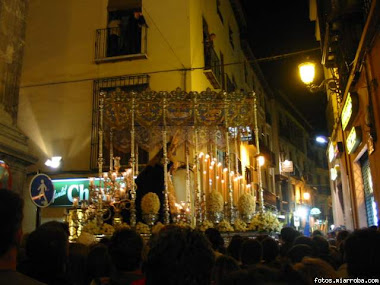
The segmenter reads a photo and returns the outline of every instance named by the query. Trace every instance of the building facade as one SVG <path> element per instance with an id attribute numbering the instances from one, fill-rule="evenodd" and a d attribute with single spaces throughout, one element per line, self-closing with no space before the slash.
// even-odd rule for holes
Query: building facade
<path id="1" fill-rule="evenodd" d="M 327 80 L 328 106 L 327 112 L 330 125 L 330 143 L 328 153 L 334 222 L 337 226 L 344 225 L 350 229 L 359 228 L 378 225 L 378 211 L 380 195 L 379 188 L 380 178 L 378 174 L 379 164 L 379 143 L 378 139 L 379 123 L 379 91 L 377 84 L 379 77 L 378 59 L 379 49 L 379 12 L 380 6 L 378 1 L 359 1 L 343 2 L 335 6 L 333 2 L 321 3 L 317 1 L 310 1 L 311 19 L 316 21 L 316 34 L 321 43 L 323 55 L 322 60 Z"/>

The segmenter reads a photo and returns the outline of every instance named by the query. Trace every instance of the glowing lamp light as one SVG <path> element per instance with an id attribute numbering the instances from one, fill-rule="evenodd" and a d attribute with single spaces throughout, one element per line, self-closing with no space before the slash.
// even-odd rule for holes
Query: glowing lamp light
<path id="1" fill-rule="evenodd" d="M 326 144 L 328 142 L 326 138 L 322 136 L 317 136 L 315 140 L 317 140 L 315 141 L 322 144 Z"/>
<path id="2" fill-rule="evenodd" d="M 310 198 L 310 193 L 306 192 L 304 193 L 303 194 L 303 199 L 305 200 L 309 200 Z"/>
<path id="3" fill-rule="evenodd" d="M 265 164 L 265 160 L 264 156 L 259 156 L 257 157 L 258 163 L 258 164 L 260 167 L 264 165 Z"/>
<path id="4" fill-rule="evenodd" d="M 310 62 L 306 62 L 302 63 L 298 66 L 299 70 L 299 73 L 302 81 L 307 85 L 311 84 L 313 82 L 315 75 L 315 65 L 314 63 L 309 61 Z"/>
<path id="5" fill-rule="evenodd" d="M 307 209 L 304 207 L 300 207 L 296 210 L 295 215 L 303 219 L 305 219 L 307 216 Z"/>
<path id="6" fill-rule="evenodd" d="M 45 165 L 52 168 L 58 168 L 60 166 L 62 158 L 61 156 L 55 156 L 51 158 L 46 160 Z"/>

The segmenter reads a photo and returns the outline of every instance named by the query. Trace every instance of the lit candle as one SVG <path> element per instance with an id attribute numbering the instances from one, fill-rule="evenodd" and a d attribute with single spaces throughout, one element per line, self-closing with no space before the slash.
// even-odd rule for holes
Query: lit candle
<path id="1" fill-rule="evenodd" d="M 78 206 L 79 199 L 77 198 L 73 198 L 73 206 L 76 207 Z"/>

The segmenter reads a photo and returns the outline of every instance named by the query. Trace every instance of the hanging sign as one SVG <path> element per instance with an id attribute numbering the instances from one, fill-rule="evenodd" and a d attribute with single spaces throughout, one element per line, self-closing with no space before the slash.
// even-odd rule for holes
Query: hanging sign
<path id="1" fill-rule="evenodd" d="M 353 127 L 350 132 L 346 140 L 346 146 L 348 154 L 355 152 L 355 151 L 361 142 L 362 140 L 362 134 L 361 129 L 358 125 L 358 127 Z"/>
<path id="2" fill-rule="evenodd" d="M 348 92 L 347 97 L 342 110 L 341 117 L 342 127 L 344 131 L 348 127 L 349 127 L 356 116 L 357 113 L 359 108 L 358 94 L 354 92 L 352 93 Z"/>
<path id="3" fill-rule="evenodd" d="M 289 172 L 289 173 L 294 171 L 293 164 L 293 162 L 288 160 L 286 160 L 281 163 L 281 168 L 282 172 Z"/>
<path id="4" fill-rule="evenodd" d="M 50 178 L 50 177 L 45 174 L 37 174 L 31 180 L 29 189 L 31 199 L 34 204 L 38 207 L 39 207 L 43 208 L 48 206 L 53 202 L 54 198 L 54 186 Z"/>
<path id="5" fill-rule="evenodd" d="M 52 180 L 55 190 L 55 197 L 54 202 L 51 206 L 72 206 L 74 198 L 78 198 L 78 201 L 87 200 L 89 199 L 89 187 L 90 183 L 89 178 L 74 178 L 70 179 L 56 179 Z"/>

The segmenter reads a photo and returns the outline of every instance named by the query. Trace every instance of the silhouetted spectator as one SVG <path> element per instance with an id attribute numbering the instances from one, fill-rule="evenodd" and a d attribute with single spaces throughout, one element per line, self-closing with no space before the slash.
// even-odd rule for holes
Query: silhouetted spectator
<path id="1" fill-rule="evenodd" d="M 277 241 L 270 237 L 267 237 L 261 242 L 263 250 L 263 254 L 262 258 L 264 263 L 266 266 L 279 269 L 281 265 L 278 261 L 277 258 L 279 255 L 279 246 L 277 242 Z"/>
<path id="2" fill-rule="evenodd" d="M 141 271 L 142 253 L 143 245 L 143 241 L 140 235 L 133 230 L 129 229 L 123 229 L 114 233 L 111 239 L 109 247 L 109 253 L 111 257 L 112 262 L 116 270 L 115 274 L 111 274 L 111 280 L 112 284 L 119 285 L 126 285 L 130 284 L 135 281 L 144 279 L 144 276 Z"/>
<path id="3" fill-rule="evenodd" d="M 19 271 L 33 278 L 45 283 L 55 285 L 71 284 L 68 277 L 67 267 L 68 259 L 68 237 L 63 227 L 57 225 L 59 224 L 49 224 L 38 228 L 30 234 L 26 242 L 26 251 L 27 259 L 24 263 L 19 265 Z"/>
<path id="4" fill-rule="evenodd" d="M 306 236 L 299 236 L 294 239 L 293 245 L 304 244 L 309 246 L 313 248 L 313 243 L 311 238 Z"/>
<path id="5" fill-rule="evenodd" d="M 331 265 L 324 261 L 318 258 L 305 257 L 301 262 L 294 265 L 295 270 L 300 273 L 306 283 L 311 285 L 316 284 L 315 278 L 330 278 L 334 280 L 337 278 L 337 274 Z"/>
<path id="6" fill-rule="evenodd" d="M 21 242 L 22 238 L 22 230 L 21 226 L 23 217 L 23 201 L 19 195 L 7 189 L 0 189 L 0 223 L 1 227 L 0 242 L 0 284 L 15 285 L 23 285 L 27 284 L 34 285 L 40 285 L 44 284 L 20 273 L 16 272 L 17 249 Z"/>
<path id="7" fill-rule="evenodd" d="M 108 248 L 105 244 L 99 243 L 91 246 L 88 254 L 87 265 L 87 284 L 91 283 L 91 285 L 101 285 L 110 283 L 111 270 L 112 264 L 111 259 L 108 252 Z"/>
<path id="8" fill-rule="evenodd" d="M 160 231 L 155 241 L 151 245 L 146 265 L 146 285 L 159 284 L 171 285 L 178 284 L 188 285 L 193 284 L 206 285 L 210 284 L 211 271 L 215 261 L 214 253 L 208 240 L 202 233 L 188 228 L 172 227 L 167 230 L 165 228 Z"/>
<path id="9" fill-rule="evenodd" d="M 218 256 L 225 253 L 224 241 L 220 233 L 217 229 L 212 228 L 208 228 L 205 232 L 205 235 L 212 245 L 212 247 L 215 252 L 216 256 Z"/>
<path id="10" fill-rule="evenodd" d="M 243 243 L 245 240 L 242 236 L 238 235 L 234 235 L 231 240 L 227 248 L 227 254 L 235 259 L 239 264 L 240 262 L 240 255 L 241 247 Z"/>
<path id="11" fill-rule="evenodd" d="M 247 239 L 242 245 L 240 255 L 242 264 L 242 268 L 244 268 L 245 269 L 257 264 L 260 263 L 262 256 L 262 245 L 257 240 L 251 239 Z"/>
<path id="12" fill-rule="evenodd" d="M 358 230 L 353 233 L 346 239 L 344 247 L 348 273 L 350 277 L 357 278 L 380 278 L 380 272 L 379 268 L 380 260 L 380 232 L 375 231 L 370 229 L 364 229 L 362 230 Z"/>
<path id="13" fill-rule="evenodd" d="M 231 272 L 240 270 L 240 268 L 236 260 L 233 258 L 229 256 L 225 255 L 220 255 L 216 260 L 214 267 L 212 271 L 212 276 L 211 281 L 212 279 L 212 284 L 217 285 L 223 284 L 222 283 L 226 276 L 228 274 Z"/>
<path id="14" fill-rule="evenodd" d="M 313 230 L 311 237 L 317 236 L 321 236 L 324 237 L 324 236 L 323 232 L 319 230 L 315 230 L 314 232 Z"/>
<path id="15" fill-rule="evenodd" d="M 322 236 L 315 236 L 312 238 L 313 248 L 313 256 L 316 257 L 320 258 L 325 261 L 329 263 L 334 269 L 338 269 L 338 265 L 332 257 L 330 253 L 330 246 L 327 240 Z"/>
<path id="16" fill-rule="evenodd" d="M 280 237 L 281 243 L 280 250 L 280 254 L 282 257 L 286 256 L 286 255 L 288 251 L 293 245 L 294 239 L 298 236 L 298 232 L 294 229 L 290 227 L 285 227 L 281 229 Z"/>
<path id="17" fill-rule="evenodd" d="M 312 257 L 313 255 L 313 251 L 311 247 L 307 245 L 303 244 L 299 244 L 294 246 L 288 251 L 287 256 L 290 262 L 293 264 L 300 262 L 305 256 Z"/>
<path id="18" fill-rule="evenodd" d="M 70 278 L 71 283 L 74 285 L 81 285 L 86 283 L 86 276 L 87 262 L 88 248 L 87 246 L 79 243 L 70 243 L 69 246 L 69 254 L 68 271 Z"/>

